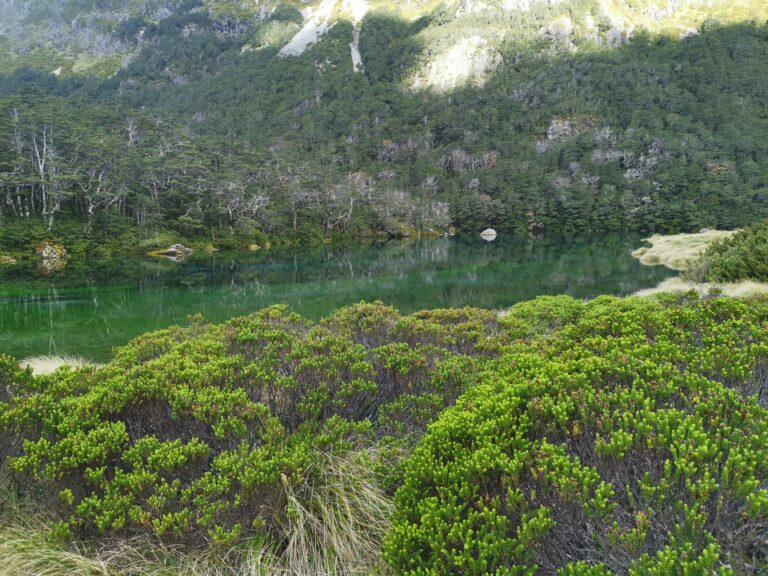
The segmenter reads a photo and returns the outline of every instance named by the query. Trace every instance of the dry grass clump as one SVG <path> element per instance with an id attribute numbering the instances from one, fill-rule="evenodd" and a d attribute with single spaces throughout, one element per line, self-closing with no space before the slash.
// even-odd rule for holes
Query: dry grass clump
<path id="1" fill-rule="evenodd" d="M 649 247 L 642 247 L 632 252 L 632 256 L 639 260 L 642 264 L 650 266 L 662 265 L 677 271 L 684 271 L 714 242 L 728 238 L 738 231 L 730 231 L 707 230 L 699 233 L 670 235 L 666 236 L 656 234 L 644 240 L 653 246 Z"/>
<path id="2" fill-rule="evenodd" d="M 698 283 L 690 281 L 680 277 L 674 277 L 663 281 L 655 287 L 641 290 L 634 294 L 638 296 L 647 296 L 655 294 L 668 292 L 683 293 L 693 291 L 705 296 L 715 293 L 730 297 L 743 298 L 748 298 L 768 294 L 768 284 L 748 280 L 732 283 Z"/>
<path id="3" fill-rule="evenodd" d="M 75 356 L 62 356 L 46 355 L 44 356 L 29 357 L 18 362 L 22 368 L 31 368 L 36 375 L 48 375 L 63 367 L 68 367 L 73 370 L 78 370 L 87 367 L 98 367 L 100 365 L 84 358 Z"/>
<path id="4" fill-rule="evenodd" d="M 289 537 L 275 550 L 274 543 L 265 542 L 255 553 L 250 562 L 257 574 L 280 576 L 324 575 L 366 576 L 384 573 L 385 568 L 380 555 L 381 541 L 389 528 L 393 503 L 381 488 L 375 473 L 376 462 L 381 455 L 373 449 L 338 457 L 327 455 L 317 462 L 319 480 L 293 487 L 284 481 L 287 504 L 286 524 L 281 531 Z"/>

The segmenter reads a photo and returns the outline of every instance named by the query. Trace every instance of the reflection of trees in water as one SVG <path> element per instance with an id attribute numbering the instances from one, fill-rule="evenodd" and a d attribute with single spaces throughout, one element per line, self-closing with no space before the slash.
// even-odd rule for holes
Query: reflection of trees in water
<path id="1" fill-rule="evenodd" d="M 494 294 L 488 291 L 479 289 L 474 286 L 466 285 L 454 285 L 449 287 L 446 291 L 440 293 L 437 297 L 436 307 L 458 307 L 469 306 L 485 308 L 493 308 L 498 306 L 496 299 Z"/>

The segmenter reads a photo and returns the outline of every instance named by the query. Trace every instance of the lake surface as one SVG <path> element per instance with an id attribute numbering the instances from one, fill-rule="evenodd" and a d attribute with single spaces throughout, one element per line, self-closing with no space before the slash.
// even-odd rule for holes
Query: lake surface
<path id="1" fill-rule="evenodd" d="M 601 294 L 626 295 L 655 285 L 675 273 L 665 269 L 644 267 L 630 256 L 631 250 L 641 245 L 640 237 L 604 237 L 587 239 L 498 239 L 490 244 L 481 240 L 452 238 L 311 249 L 277 250 L 260 253 L 230 253 L 191 259 L 183 263 L 148 258 L 126 259 L 93 263 L 71 263 L 65 271 L 47 279 L 31 268 L 20 266 L 0 270 L 0 351 L 20 358 L 46 354 L 78 355 L 98 361 L 109 360 L 113 348 L 144 332 L 186 322 L 188 315 L 200 313 L 208 320 L 218 322 L 277 303 L 285 303 L 301 314 L 316 320 L 339 307 L 364 300 L 380 300 L 407 313 L 421 309 L 470 305 L 498 309 L 545 294 L 566 294 L 587 299 Z"/>

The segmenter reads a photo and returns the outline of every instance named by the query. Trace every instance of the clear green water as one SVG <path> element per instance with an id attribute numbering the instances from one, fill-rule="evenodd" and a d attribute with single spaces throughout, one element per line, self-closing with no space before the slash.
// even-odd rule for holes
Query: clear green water
<path id="1" fill-rule="evenodd" d="M 587 298 L 603 294 L 626 295 L 654 285 L 673 274 L 668 269 L 643 267 L 630 256 L 630 251 L 640 245 L 639 237 L 603 237 L 588 239 L 499 239 L 492 243 L 472 239 L 444 238 L 432 240 L 247 254 L 222 254 L 177 264 L 152 258 L 75 264 L 53 278 L 42 278 L 33 268 L 21 266 L 0 271 L 0 351 L 19 357 L 47 354 L 79 355 L 102 361 L 110 358 L 112 348 L 142 333 L 187 321 L 186 316 L 197 313 L 216 323 L 276 303 L 285 303 L 314 320 L 344 305 L 365 300 L 380 300 L 405 312 L 431 308 L 469 305 L 488 308 L 500 308 L 544 294 L 566 294 Z"/>

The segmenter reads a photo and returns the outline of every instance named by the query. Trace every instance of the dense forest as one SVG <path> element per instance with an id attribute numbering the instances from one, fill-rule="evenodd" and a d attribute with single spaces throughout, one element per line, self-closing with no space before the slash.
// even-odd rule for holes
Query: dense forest
<path id="1" fill-rule="evenodd" d="M 398 235 L 478 231 L 489 226 L 505 232 L 597 232 L 609 230 L 672 231 L 741 226 L 768 215 L 766 130 L 768 126 L 768 32 L 762 7 L 748 8 L 743 23 L 706 20 L 682 38 L 660 31 L 635 30 L 630 40 L 600 23 L 592 34 L 580 22 L 595 11 L 591 2 L 537 5 L 499 17 L 492 11 L 425 9 L 410 18 L 396 11 L 370 10 L 358 22 L 341 16 L 317 43 L 299 55 L 281 56 L 280 46 L 302 22 L 302 13 L 289 3 L 248 17 L 228 7 L 173 2 L 153 16 L 145 10 L 116 20 L 103 51 L 132 50 L 114 74 L 77 74 L 73 67 L 57 75 L 39 66 L 40 49 L 7 60 L 0 82 L 0 246 L 24 249 L 32 237 L 135 244 L 160 232 L 228 247 L 277 239 L 318 240 L 336 235 Z M 467 62 L 489 69 L 484 77 L 450 83 L 442 77 L 440 54 L 467 36 L 472 42 Z M 350 40 L 357 38 L 361 67 L 352 67 Z"/>

